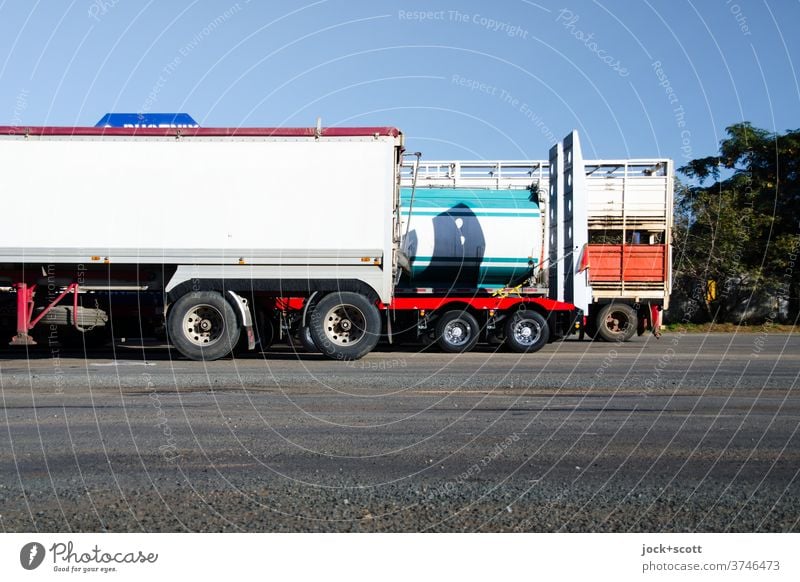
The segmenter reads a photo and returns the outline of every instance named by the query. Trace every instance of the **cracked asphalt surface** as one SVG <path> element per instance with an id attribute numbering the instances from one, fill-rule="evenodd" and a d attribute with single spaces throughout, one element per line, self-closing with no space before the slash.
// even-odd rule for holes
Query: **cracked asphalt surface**
<path id="1" fill-rule="evenodd" d="M 95 353 L 3 350 L 0 355 L 0 531 L 364 531 L 681 531 L 800 531 L 800 386 L 800 335 L 756 334 L 672 334 L 617 344 L 564 341 L 525 356 L 487 348 L 464 355 L 384 348 L 355 363 L 335 362 L 283 348 L 212 363 L 190 362 L 164 347 L 121 344 Z"/>

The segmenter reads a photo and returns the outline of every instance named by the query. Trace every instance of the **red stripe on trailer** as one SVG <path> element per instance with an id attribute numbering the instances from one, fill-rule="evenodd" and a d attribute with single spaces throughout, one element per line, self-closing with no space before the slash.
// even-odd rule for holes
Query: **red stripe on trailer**
<path id="1" fill-rule="evenodd" d="M 466 305 L 474 309 L 485 310 L 493 309 L 498 310 L 507 310 L 521 304 L 534 304 L 549 312 L 561 311 L 570 312 L 575 311 L 575 305 L 542 297 L 451 297 L 395 297 L 388 308 L 398 310 L 435 310 L 454 304 Z"/>
<path id="2" fill-rule="evenodd" d="M 123 128 L 101 127 L 71 127 L 49 126 L 34 127 L 0 126 L 0 135 L 55 136 L 120 136 L 173 137 L 177 135 L 184 137 L 316 137 L 361 137 L 382 136 L 397 137 L 402 133 L 395 127 L 328 127 L 318 130 L 313 127 L 298 128 L 282 127 L 274 128 L 262 127 L 204 128 Z"/>
<path id="3" fill-rule="evenodd" d="M 439 288 L 426 287 L 422 288 L 404 288 L 398 291 L 398 296 L 414 294 L 428 294 L 474 296 L 479 296 L 486 293 L 494 295 L 532 295 L 536 294 L 543 295 L 548 291 L 545 289 L 534 287 L 510 288 L 506 287 L 496 288 L 483 288 L 479 289 L 473 288 L 459 288 L 445 287 Z"/>

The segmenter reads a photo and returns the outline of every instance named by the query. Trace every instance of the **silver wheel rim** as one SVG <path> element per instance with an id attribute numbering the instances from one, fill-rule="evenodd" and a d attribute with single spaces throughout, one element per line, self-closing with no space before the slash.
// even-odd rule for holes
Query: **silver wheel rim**
<path id="1" fill-rule="evenodd" d="M 469 323 L 461 319 L 454 319 L 446 324 L 443 331 L 443 337 L 448 344 L 455 346 L 462 346 L 468 344 L 471 338 L 472 330 Z"/>
<path id="2" fill-rule="evenodd" d="M 534 345 L 538 342 L 541 335 L 541 326 L 532 320 L 524 319 L 515 323 L 512 328 L 512 334 L 516 342 L 521 345 L 528 347 Z"/>
<path id="3" fill-rule="evenodd" d="M 194 307 L 187 312 L 183 319 L 183 324 L 182 328 L 185 336 L 192 344 L 202 347 L 208 347 L 216 343 L 223 337 L 225 330 L 225 323 L 224 316 L 220 310 L 213 306 L 208 304 L 201 304 Z"/>
<path id="4" fill-rule="evenodd" d="M 327 339 L 336 345 L 341 346 L 350 346 L 359 343 L 366 335 L 366 317 L 360 309 L 352 305 L 348 305 L 340 304 L 328 310 L 323 320 L 325 335 Z"/>
<path id="5" fill-rule="evenodd" d="M 614 333 L 622 333 L 627 330 L 631 322 L 627 314 L 622 311 L 611 311 L 606 318 L 605 323 L 607 329 Z"/>

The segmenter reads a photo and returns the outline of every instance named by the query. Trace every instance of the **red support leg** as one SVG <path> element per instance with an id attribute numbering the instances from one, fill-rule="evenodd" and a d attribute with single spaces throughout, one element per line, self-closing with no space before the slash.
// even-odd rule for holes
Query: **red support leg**
<path id="1" fill-rule="evenodd" d="M 13 284 L 17 291 L 17 334 L 10 340 L 10 345 L 37 345 L 28 332 L 30 328 L 30 322 L 33 311 L 34 301 L 34 296 L 36 288 L 35 284 L 29 287 L 25 282 Z"/>

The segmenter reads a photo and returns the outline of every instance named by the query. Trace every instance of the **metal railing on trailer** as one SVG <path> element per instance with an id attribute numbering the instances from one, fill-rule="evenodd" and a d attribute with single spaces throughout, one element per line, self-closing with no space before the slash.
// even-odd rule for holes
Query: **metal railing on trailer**
<path id="1" fill-rule="evenodd" d="M 672 225 L 672 184 L 673 160 L 659 158 L 622 160 L 585 160 L 583 164 L 589 196 L 588 217 L 590 229 L 607 229 L 669 231 Z M 416 186 L 422 188 L 523 189 L 535 188 L 540 194 L 540 204 L 546 209 L 546 195 L 549 185 L 550 163 L 544 160 L 454 160 L 450 161 L 419 161 Z M 413 187 L 415 162 L 403 162 L 401 177 L 401 187 Z"/>

